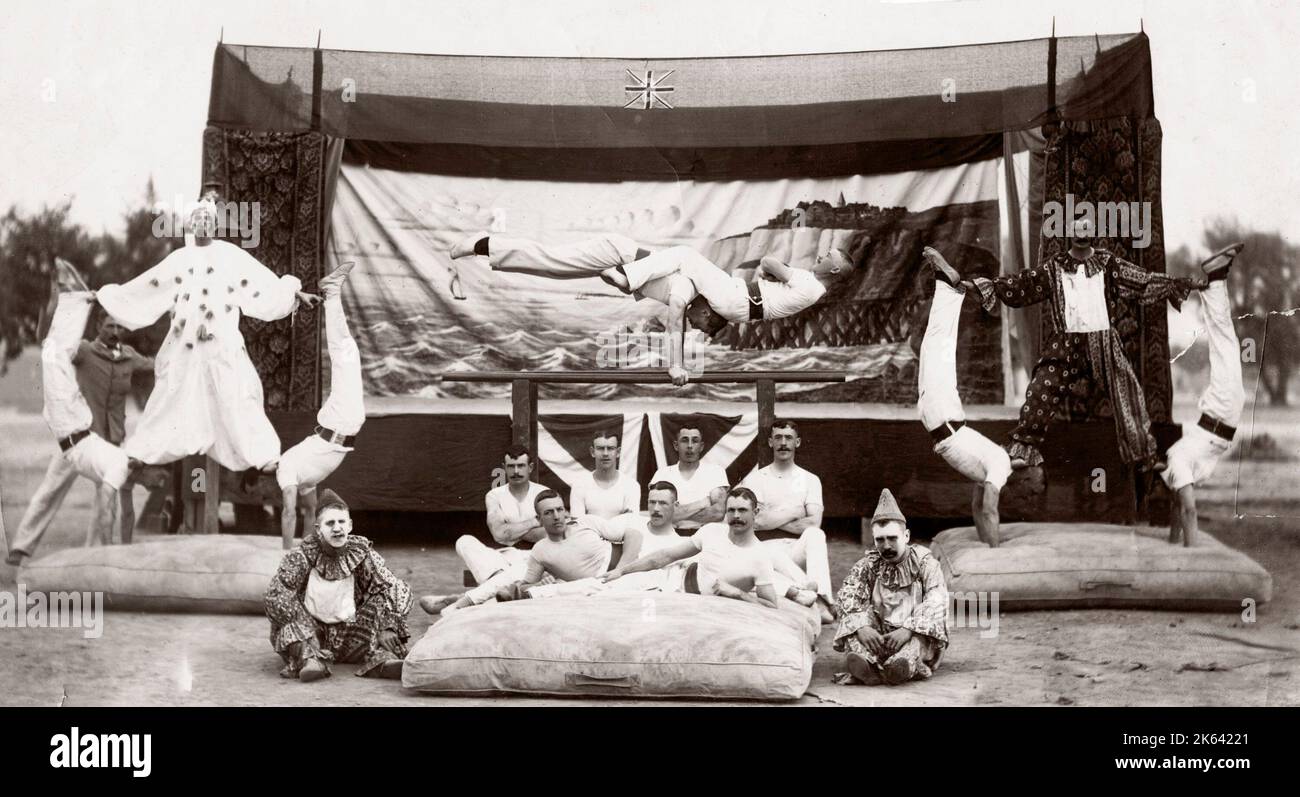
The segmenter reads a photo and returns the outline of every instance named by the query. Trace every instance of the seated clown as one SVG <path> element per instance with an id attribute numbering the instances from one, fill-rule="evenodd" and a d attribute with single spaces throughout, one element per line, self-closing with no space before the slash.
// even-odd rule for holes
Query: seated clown
<path id="1" fill-rule="evenodd" d="M 910 545 L 906 520 L 888 489 L 882 491 L 871 525 L 875 547 L 852 567 L 837 597 L 841 615 L 833 643 L 834 650 L 844 652 L 851 681 L 870 685 L 891 684 L 927 679 L 938 666 L 949 640 L 946 627 L 949 599 L 940 564 L 925 548 Z"/>
<path id="2" fill-rule="evenodd" d="M 400 678 L 409 634 L 405 618 L 413 602 L 409 586 L 390 572 L 367 538 L 352 534 L 352 523 L 346 503 L 330 489 L 324 489 L 319 497 L 315 530 L 285 556 L 265 596 L 266 612 L 271 625 L 271 645 L 286 663 L 280 676 L 310 682 L 330 676 L 329 662 L 362 664 L 356 676 Z"/>

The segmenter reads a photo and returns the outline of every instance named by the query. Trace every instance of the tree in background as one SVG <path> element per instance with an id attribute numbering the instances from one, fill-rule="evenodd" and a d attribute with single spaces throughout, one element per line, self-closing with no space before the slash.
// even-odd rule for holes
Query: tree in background
<path id="1" fill-rule="evenodd" d="M 47 304 L 50 298 L 54 257 L 62 257 L 78 268 L 92 288 L 126 281 L 157 263 L 185 241 L 181 238 L 161 238 L 153 235 L 153 223 L 159 211 L 155 209 L 156 197 L 151 178 L 145 189 L 144 204 L 124 213 L 124 231 L 120 237 L 109 234 L 94 236 L 69 219 L 72 199 L 27 216 L 14 205 L 0 220 L 0 308 L 0 376 L 25 346 L 38 343 L 43 336 Z M 136 332 L 132 344 L 147 354 L 155 354 L 166 333 L 166 322 Z M 136 386 L 147 394 L 152 376 L 145 373 L 146 383 Z"/>
<path id="2" fill-rule="evenodd" d="M 1300 292 L 1296 277 L 1300 275 L 1300 248 L 1287 243 L 1279 233 L 1258 231 L 1245 228 L 1234 218 L 1219 217 L 1207 224 L 1204 241 L 1209 251 L 1215 251 L 1236 241 L 1245 241 L 1246 248 L 1236 259 L 1229 280 L 1229 290 L 1236 316 L 1251 315 L 1236 322 L 1248 358 L 1251 346 L 1259 369 L 1259 383 L 1273 406 L 1288 405 L 1290 378 L 1300 363 L 1300 316 L 1281 313 L 1296 307 Z"/>
<path id="3" fill-rule="evenodd" d="M 3 356 L 0 360 L 0 376 L 7 371 L 8 362 L 18 356 L 24 346 L 39 341 L 44 311 L 51 288 L 54 257 L 59 255 L 86 272 L 95 267 L 100 248 L 99 241 L 68 219 L 71 204 L 69 200 L 53 207 L 45 206 L 38 212 L 28 217 L 12 206 L 0 220 L 0 283 L 4 288 L 0 293 L 0 343 L 3 347 Z"/>

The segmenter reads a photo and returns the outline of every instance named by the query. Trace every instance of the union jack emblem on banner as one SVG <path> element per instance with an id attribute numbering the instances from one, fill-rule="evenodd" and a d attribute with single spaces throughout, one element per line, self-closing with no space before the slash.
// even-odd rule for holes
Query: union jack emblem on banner
<path id="1" fill-rule="evenodd" d="M 625 92 L 637 92 L 623 107 L 628 108 L 638 103 L 642 103 L 642 109 L 647 110 L 651 109 L 656 103 L 666 109 L 674 108 L 661 94 L 674 91 L 674 87 L 661 85 L 676 70 L 671 70 L 656 77 L 655 73 L 651 70 L 646 71 L 643 78 L 639 76 L 630 69 L 626 69 L 627 74 L 632 81 L 634 85 L 625 85 Z"/>

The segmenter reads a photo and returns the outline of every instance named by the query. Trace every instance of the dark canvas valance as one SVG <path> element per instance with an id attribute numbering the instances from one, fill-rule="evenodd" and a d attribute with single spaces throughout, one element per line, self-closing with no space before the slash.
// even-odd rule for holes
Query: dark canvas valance
<path id="1" fill-rule="evenodd" d="M 873 142 L 976 137 L 1039 126 L 1055 112 L 1066 120 L 1153 116 L 1148 37 L 1140 33 L 1094 37 L 1076 37 L 940 48 L 768 57 L 679 59 L 544 58 L 418 55 L 220 44 L 216 50 L 208 123 L 219 127 L 282 132 L 318 131 L 334 137 L 412 144 L 450 144 L 497 148 L 609 149 L 815 147 Z M 660 89 L 649 110 L 634 88 L 648 81 Z"/>

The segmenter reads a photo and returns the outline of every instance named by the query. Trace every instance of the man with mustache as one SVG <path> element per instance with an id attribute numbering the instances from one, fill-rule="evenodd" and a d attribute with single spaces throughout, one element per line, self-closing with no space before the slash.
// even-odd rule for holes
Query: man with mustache
<path id="1" fill-rule="evenodd" d="M 797 426 L 793 421 L 778 419 L 772 423 L 768 442 L 773 454 L 773 462 L 765 467 L 755 469 L 742 480 L 742 485 L 754 491 L 761 503 L 755 520 L 756 536 L 766 544 L 780 547 L 793 562 L 807 572 L 820 601 L 819 606 L 824 623 L 833 622 L 834 597 L 831 582 L 826 536 L 821 526 L 824 507 L 820 477 L 795 464 L 795 455 L 802 442 Z"/>
<path id="2" fill-rule="evenodd" d="M 96 340 L 87 342 L 81 338 L 95 301 L 95 294 L 88 290 L 73 266 L 61 258 L 55 258 L 52 322 L 42 346 L 42 380 L 45 403 L 44 414 L 62 449 L 54 455 L 21 520 L 5 561 L 17 567 L 35 551 L 62 502 L 79 475 L 93 479 L 97 487 L 85 545 L 111 542 L 115 506 L 120 502 L 121 540 L 130 543 L 134 524 L 129 460 L 119 447 L 124 437 L 125 404 L 134 371 L 152 369 L 154 362 L 120 341 L 124 328 L 108 313 L 101 313 Z"/>
<path id="3" fill-rule="evenodd" d="M 875 547 L 852 567 L 837 596 L 841 615 L 832 647 L 846 654 L 848 672 L 855 681 L 869 685 L 900 684 L 915 679 L 927 679 L 938 666 L 948 642 L 946 626 L 949 598 L 940 565 L 927 549 L 911 545 L 905 518 L 887 488 L 881 494 L 871 524 Z"/>
<path id="4" fill-rule="evenodd" d="M 1242 376 L 1240 343 L 1234 328 L 1226 281 L 1235 258 L 1245 245 L 1237 242 L 1213 254 L 1201 264 L 1209 283 L 1200 295 L 1210 354 L 1209 383 L 1201 395 L 1199 405 L 1201 415 L 1197 424 L 1184 425 L 1183 435 L 1167 452 L 1168 468 L 1160 475 L 1177 497 L 1177 504 L 1170 512 L 1170 543 L 1182 541 L 1185 546 L 1194 546 L 1198 528 L 1195 492 L 1195 484 L 1209 478 L 1220 459 L 1229 449 L 1242 413 L 1245 398 Z"/>
<path id="5" fill-rule="evenodd" d="M 750 488 L 738 487 L 728 491 L 724 523 L 708 523 L 690 537 L 613 569 L 600 577 L 609 584 L 627 575 L 657 570 L 679 561 L 698 556 L 694 582 L 688 576 L 685 591 L 737 599 L 777 608 L 779 597 L 786 597 L 809 607 L 816 601 L 815 593 L 799 586 L 807 582 L 807 577 L 781 550 L 762 544 L 754 534 L 754 521 L 758 500 Z"/>
<path id="6" fill-rule="evenodd" d="M 640 486 L 633 477 L 624 474 L 619 470 L 620 442 L 618 434 L 601 431 L 595 434 L 589 449 L 595 463 L 595 470 L 584 474 L 573 484 L 570 497 L 570 505 L 573 516 L 592 514 L 606 519 L 627 513 L 635 513 L 639 510 L 641 497 Z"/>
<path id="7" fill-rule="evenodd" d="M 536 514 L 536 498 L 548 488 L 531 480 L 534 464 L 527 448 L 516 444 L 506 448 L 502 464 L 505 483 L 490 489 L 485 497 L 487 526 L 492 537 L 501 547 L 494 550 L 471 535 L 462 535 L 455 543 L 456 551 L 478 585 L 463 594 L 429 595 L 420 598 L 419 604 L 426 613 L 436 614 L 448 608 L 459 609 L 493 600 L 498 590 L 523 578 L 528 562 L 528 548 L 546 536 Z"/>
<path id="8" fill-rule="evenodd" d="M 346 503 L 330 489 L 324 489 L 319 497 L 315 530 L 285 556 L 265 595 L 265 608 L 271 627 L 270 644 L 286 664 L 279 675 L 309 682 L 330 676 L 329 662 L 363 664 L 356 676 L 400 679 L 409 633 L 405 618 L 411 607 L 410 587 L 390 571 L 367 538 L 352 534 L 352 521 Z"/>
<path id="9" fill-rule="evenodd" d="M 671 547 L 687 539 L 678 534 L 674 522 L 678 505 L 676 489 L 672 483 L 665 481 L 651 482 L 647 490 L 647 515 L 633 514 L 621 516 L 626 529 L 635 529 L 639 534 L 639 544 L 635 550 L 629 540 L 624 542 L 622 561 L 629 562 Z M 656 590 L 664 592 L 681 592 L 684 572 L 684 566 L 671 566 L 665 569 L 644 572 L 622 578 L 613 582 L 605 582 L 615 589 L 624 590 Z"/>
<path id="10" fill-rule="evenodd" d="M 979 539 L 991 547 L 999 547 L 999 507 L 1000 493 L 1011 473 L 1011 460 L 1007 451 L 967 424 L 957 387 L 956 354 L 961 307 L 966 292 L 959 273 L 951 267 L 938 251 L 928 246 L 923 249 L 922 256 L 935 270 L 935 290 L 919 354 L 918 379 L 918 414 L 928 433 L 935 442 L 934 449 L 948 464 L 975 484 L 972 505 L 973 517 Z"/>

